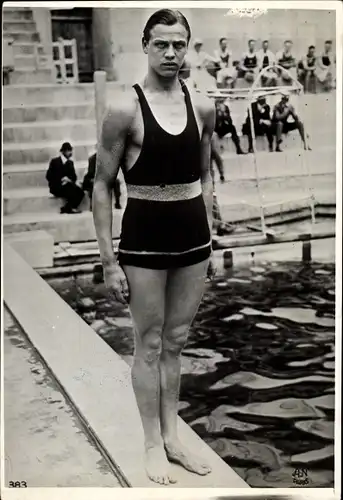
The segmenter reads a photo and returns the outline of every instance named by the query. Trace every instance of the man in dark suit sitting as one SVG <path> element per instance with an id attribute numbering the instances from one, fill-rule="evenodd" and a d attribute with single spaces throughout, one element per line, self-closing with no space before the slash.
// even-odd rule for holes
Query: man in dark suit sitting
<path id="1" fill-rule="evenodd" d="M 254 127 L 255 136 L 262 136 L 266 135 L 268 140 L 269 150 L 271 153 L 273 150 L 273 126 L 271 118 L 271 113 L 270 106 L 268 105 L 264 96 L 259 96 L 256 102 L 253 102 L 251 107 Z M 253 143 L 250 120 L 249 112 L 245 122 L 243 125 L 242 130 L 243 134 L 248 136 L 249 146 L 249 153 L 253 153 Z"/>
<path id="2" fill-rule="evenodd" d="M 53 158 L 50 162 L 46 176 L 49 186 L 50 192 L 53 196 L 64 199 L 66 203 L 61 209 L 61 213 L 65 213 L 69 214 L 76 213 L 80 213 L 79 206 L 84 197 L 84 193 L 81 187 L 76 184 L 77 178 L 73 161 L 71 159 L 73 150 L 70 143 L 64 143 L 61 148 L 59 157 Z"/>
<path id="3" fill-rule="evenodd" d="M 90 200 L 90 208 L 92 211 L 92 198 L 94 181 L 96 169 L 96 152 L 88 160 L 88 167 L 87 172 L 83 180 L 83 190 L 88 192 Z M 121 195 L 120 182 L 118 178 L 116 178 L 113 186 L 115 199 L 115 209 L 121 209 L 120 199 Z"/>

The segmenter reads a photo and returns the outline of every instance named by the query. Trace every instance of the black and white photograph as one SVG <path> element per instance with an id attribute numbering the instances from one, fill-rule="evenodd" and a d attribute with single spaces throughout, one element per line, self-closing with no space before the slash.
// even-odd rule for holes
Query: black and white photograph
<path id="1" fill-rule="evenodd" d="M 10 2 L 2 3 L 2 213 L 1 495 L 3 499 L 26 498 L 74 498 L 120 498 L 125 489 L 151 488 L 151 498 L 171 498 L 185 487 L 188 500 L 209 489 L 208 500 L 233 500 L 265 490 L 264 498 L 340 499 L 342 207 L 342 2 L 313 2 L 166 2 Z M 274 497 L 281 488 L 289 493 Z"/>

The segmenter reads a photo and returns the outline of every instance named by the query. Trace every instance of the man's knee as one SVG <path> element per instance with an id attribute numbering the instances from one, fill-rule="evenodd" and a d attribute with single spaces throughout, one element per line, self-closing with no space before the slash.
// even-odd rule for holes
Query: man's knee
<path id="1" fill-rule="evenodd" d="M 145 362 L 150 363 L 154 363 L 159 359 L 161 351 L 162 345 L 162 323 L 158 322 L 153 325 L 148 326 L 145 331 L 139 332 L 139 337 L 136 342 L 136 351 L 139 352 L 139 356 L 143 358 Z"/>
<path id="2" fill-rule="evenodd" d="M 190 324 L 188 323 L 175 326 L 170 326 L 166 325 L 163 332 L 163 352 L 173 355 L 180 355 L 186 343 L 188 335 Z"/>

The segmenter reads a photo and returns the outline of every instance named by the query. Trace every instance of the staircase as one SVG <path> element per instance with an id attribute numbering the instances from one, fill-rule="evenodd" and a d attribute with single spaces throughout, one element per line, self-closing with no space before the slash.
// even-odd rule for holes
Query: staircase
<path id="1" fill-rule="evenodd" d="M 44 83 L 53 83 L 53 73 L 54 69 L 51 67 L 44 67 L 44 63 L 48 62 L 42 48 L 37 49 L 37 42 L 40 42 L 40 38 L 36 28 L 36 24 L 33 19 L 32 9 L 23 7 L 16 8 L 12 7 L 5 7 L 3 10 L 3 38 L 11 41 L 14 59 L 14 70 L 10 75 L 10 84 L 17 84 Z M 38 68 L 38 62 L 40 63 Z"/>

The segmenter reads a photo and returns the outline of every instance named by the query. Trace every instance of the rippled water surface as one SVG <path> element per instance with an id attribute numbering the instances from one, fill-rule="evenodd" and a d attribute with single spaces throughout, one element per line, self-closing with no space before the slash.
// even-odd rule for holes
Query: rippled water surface
<path id="1" fill-rule="evenodd" d="M 183 354 L 180 415 L 251 487 L 297 487 L 296 481 L 306 468 L 308 487 L 333 487 L 334 385 L 334 311 L 335 304 L 334 265 L 314 264 L 305 267 L 297 263 L 280 263 L 239 269 L 228 275 L 219 277 L 209 285 L 191 330 L 188 344 Z M 54 286 L 58 292 L 113 349 L 124 357 L 131 358 L 133 350 L 131 322 L 127 308 L 116 304 L 109 304 L 102 285 L 92 285 L 79 281 L 78 285 Z"/>

